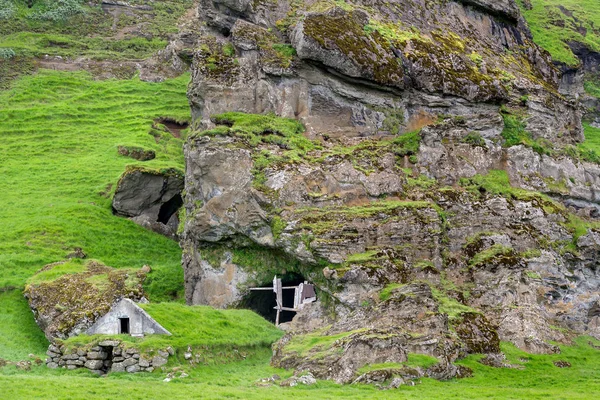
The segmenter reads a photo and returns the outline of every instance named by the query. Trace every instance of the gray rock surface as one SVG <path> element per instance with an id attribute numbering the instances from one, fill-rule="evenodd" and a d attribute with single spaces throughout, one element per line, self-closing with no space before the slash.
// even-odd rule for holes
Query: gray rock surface
<path id="1" fill-rule="evenodd" d="M 147 228 L 172 237 L 176 236 L 178 222 L 177 211 L 181 205 L 181 194 L 184 185 L 182 176 L 176 171 L 159 172 L 151 170 L 133 169 L 125 172 L 119 181 L 112 203 L 114 214 L 130 218 L 135 222 Z"/>
<path id="2" fill-rule="evenodd" d="M 161 356 L 156 356 L 152 358 L 148 355 L 140 355 L 140 350 L 133 348 L 126 348 L 122 347 L 121 342 L 116 340 L 104 340 L 89 350 L 86 348 L 74 348 L 65 353 L 66 349 L 50 344 L 48 353 L 54 354 L 46 360 L 46 367 L 53 369 L 61 368 L 72 369 L 85 368 L 96 374 L 101 375 L 111 372 L 126 372 L 130 373 L 147 372 L 152 372 L 157 368 L 166 364 L 170 355 L 169 350 L 158 350 Z M 127 358 L 118 356 L 122 354 L 127 356 Z"/>
<path id="3" fill-rule="evenodd" d="M 577 333 L 600 337 L 600 307 L 597 218 L 600 214 L 600 168 L 562 155 L 583 139 L 576 74 L 562 78 L 546 53 L 536 46 L 514 0 L 354 2 L 343 7 L 330 3 L 316 7 L 284 1 L 274 2 L 201 1 L 202 21 L 188 94 L 197 130 L 186 142 L 185 217 L 182 241 L 187 303 L 229 307 L 245 302 L 248 286 L 268 285 L 274 275 L 295 274 L 316 284 L 321 301 L 299 312 L 274 348 L 273 365 L 310 372 L 317 378 L 346 383 L 356 381 L 358 368 L 372 363 L 405 362 L 408 353 L 426 354 L 440 361 L 429 369 L 386 373 L 361 378 L 367 381 L 397 379 L 393 387 L 423 376 L 445 379 L 468 376 L 471 372 L 452 363 L 468 353 L 500 353 L 499 340 L 508 340 L 530 353 L 556 353 L 552 340 L 566 343 Z M 234 135 L 205 136 L 199 131 L 216 127 L 215 114 L 232 111 L 274 115 L 301 120 L 315 149 L 289 158 L 290 145 L 272 141 L 249 145 L 248 140 Z M 505 147 L 506 116 L 521 116 L 532 140 L 553 142 L 554 155 L 541 155 L 524 146 Z M 324 336 L 329 346 L 308 349 L 304 355 L 288 351 L 290 344 L 306 334 Z M 418 150 L 401 147 L 402 136 L 419 130 Z M 296 54 L 286 57 L 271 51 L 280 42 L 294 48 Z M 576 215 L 582 222 L 577 232 L 571 224 Z"/>

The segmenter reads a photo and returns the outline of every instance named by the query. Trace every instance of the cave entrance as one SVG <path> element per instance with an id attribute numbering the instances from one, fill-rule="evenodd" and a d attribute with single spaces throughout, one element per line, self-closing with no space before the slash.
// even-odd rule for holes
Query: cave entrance
<path id="1" fill-rule="evenodd" d="M 172 216 L 172 215 L 176 213 L 183 204 L 183 200 L 180 194 L 177 194 L 169 200 L 161 205 L 158 215 L 157 221 L 166 225 Z"/>
<path id="2" fill-rule="evenodd" d="M 290 322 L 293 318 L 303 302 L 306 303 L 316 300 L 316 296 L 314 291 L 314 287 L 306 282 L 305 278 L 299 274 L 291 273 L 285 275 L 280 279 L 275 278 L 272 285 L 266 285 L 262 287 L 255 288 L 251 288 L 249 294 L 244 297 L 240 304 L 241 308 L 246 308 L 254 311 L 273 323 L 283 323 Z M 278 295 L 281 299 L 281 308 L 278 313 L 277 301 Z M 279 296 L 274 290 L 274 286 L 278 289 Z M 306 293 L 312 293 L 311 297 L 306 297 Z"/>

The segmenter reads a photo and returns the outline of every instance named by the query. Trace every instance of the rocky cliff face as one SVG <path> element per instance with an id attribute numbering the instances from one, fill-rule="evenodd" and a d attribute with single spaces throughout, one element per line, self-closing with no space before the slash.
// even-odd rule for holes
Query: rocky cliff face
<path id="1" fill-rule="evenodd" d="M 499 353 L 499 340 L 508 340 L 531 352 L 556 352 L 550 341 L 567 341 L 574 333 L 600 336 L 599 209 L 600 170 L 598 165 L 577 160 L 571 146 L 583 140 L 578 104 L 558 92 L 561 77 L 546 53 L 535 46 L 514 2 L 477 0 L 432 2 L 413 0 L 399 2 L 227 1 L 201 1 L 198 14 L 202 20 L 189 94 L 197 131 L 186 143 L 185 224 L 182 238 L 187 302 L 224 307 L 243 303 L 248 286 L 268 284 L 274 274 L 300 276 L 317 284 L 320 302 L 296 315 L 285 338 L 275 347 L 275 365 L 311 370 L 318 377 L 351 383 L 363 365 L 404 362 L 410 353 L 434 355 L 441 363 L 421 373 L 440 378 L 465 375 L 451 363 L 468 352 Z M 315 337 L 328 345 L 301 346 L 303 335 Z"/>

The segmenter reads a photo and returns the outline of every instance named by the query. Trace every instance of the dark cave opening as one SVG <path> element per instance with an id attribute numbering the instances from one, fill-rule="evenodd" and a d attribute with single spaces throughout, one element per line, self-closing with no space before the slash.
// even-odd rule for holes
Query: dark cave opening
<path id="1" fill-rule="evenodd" d="M 176 195 L 166 202 L 162 204 L 161 208 L 160 208 L 157 221 L 162 223 L 167 224 L 172 215 L 178 211 L 183 204 L 183 200 L 180 194 L 176 194 Z"/>
<path id="2" fill-rule="evenodd" d="M 262 290 L 258 291 L 250 291 L 243 299 L 240 304 L 240 308 L 249 309 L 257 313 L 267 320 L 271 322 L 275 323 L 276 319 L 276 311 L 274 307 L 276 306 L 276 294 L 271 290 Z M 285 287 L 297 286 L 306 280 L 303 276 L 294 273 L 290 273 L 282 276 L 282 286 Z M 294 303 L 295 289 L 282 289 L 283 306 L 293 308 Z M 292 320 L 296 313 L 291 311 L 281 311 L 279 323 L 288 322 Z M 272 282 L 263 286 L 264 287 L 272 287 Z"/>

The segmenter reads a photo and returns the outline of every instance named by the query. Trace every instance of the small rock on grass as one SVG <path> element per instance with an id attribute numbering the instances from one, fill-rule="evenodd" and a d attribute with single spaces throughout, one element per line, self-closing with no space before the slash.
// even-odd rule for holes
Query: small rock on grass
<path id="1" fill-rule="evenodd" d="M 301 384 L 308 385 L 312 385 L 317 383 L 316 379 L 314 377 L 311 373 L 307 373 L 300 376 L 294 376 L 285 380 L 280 383 L 280 386 L 287 386 L 292 387 L 296 386 L 301 383 Z"/>
<path id="2" fill-rule="evenodd" d="M 562 360 L 558 360 L 553 362 L 554 365 L 559 368 L 569 368 L 571 367 L 571 363 L 567 361 Z"/>

